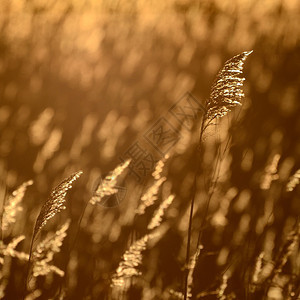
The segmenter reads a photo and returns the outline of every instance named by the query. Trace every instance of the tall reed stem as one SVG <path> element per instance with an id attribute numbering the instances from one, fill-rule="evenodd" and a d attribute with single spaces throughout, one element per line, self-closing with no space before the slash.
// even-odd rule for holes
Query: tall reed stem
<path id="1" fill-rule="evenodd" d="M 35 239 L 34 232 L 33 234 L 30 245 L 29 257 L 27 267 L 24 283 L 22 297 L 23 300 L 25 299 L 27 288 L 28 279 L 30 270 L 30 266 L 31 258 L 32 254 L 33 246 Z"/>
<path id="2" fill-rule="evenodd" d="M 192 189 L 192 197 L 191 201 L 189 219 L 188 234 L 187 247 L 185 265 L 185 272 L 184 293 L 184 300 L 188 299 L 187 298 L 188 288 L 188 277 L 189 269 L 190 249 L 191 243 L 192 227 L 192 223 L 194 208 L 195 199 L 197 187 L 197 181 L 198 175 L 200 168 L 200 161 L 202 149 L 202 142 L 203 134 L 206 128 L 205 125 L 205 121 L 206 119 L 204 114 L 201 124 L 201 128 L 200 130 L 199 141 L 197 146 L 196 165 L 196 169 L 193 182 Z"/>

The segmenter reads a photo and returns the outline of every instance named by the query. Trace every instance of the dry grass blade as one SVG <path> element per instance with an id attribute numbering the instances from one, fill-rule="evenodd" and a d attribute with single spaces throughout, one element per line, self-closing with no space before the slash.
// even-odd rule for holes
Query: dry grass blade
<path id="1" fill-rule="evenodd" d="M 281 275 L 283 275 L 283 268 L 294 251 L 297 251 L 297 245 L 299 244 L 300 232 L 300 223 L 297 221 L 293 230 L 289 232 L 285 242 L 281 248 L 276 260 L 275 260 L 273 268 L 270 274 L 264 283 L 265 287 L 265 295 L 269 295 L 267 294 L 278 284 L 278 280 Z"/>
<path id="2" fill-rule="evenodd" d="M 228 277 L 225 273 L 222 277 L 222 281 L 220 286 L 218 290 L 217 299 L 224 300 L 227 298 L 225 294 L 225 291 L 227 287 L 228 283 Z"/>
<path id="3" fill-rule="evenodd" d="M 203 247 L 202 245 L 199 245 L 197 248 L 195 253 L 191 258 L 188 268 L 188 276 L 187 285 L 188 283 L 187 290 L 187 294 L 185 295 L 187 299 L 191 299 L 192 297 L 192 291 L 193 279 L 193 275 L 196 265 L 198 258 Z"/>
<path id="4" fill-rule="evenodd" d="M 300 169 L 298 169 L 291 177 L 289 180 L 288 184 L 287 182 L 286 190 L 289 192 L 293 191 L 298 184 L 299 184 L 300 180 Z"/>
<path id="5" fill-rule="evenodd" d="M 22 208 L 21 203 L 27 189 L 27 187 L 33 184 L 33 180 L 28 180 L 30 181 L 25 182 L 12 193 L 9 197 L 7 202 L 5 206 L 4 207 L 2 221 L 2 227 L 3 231 L 8 229 L 10 225 L 14 224 L 16 221 L 16 216 L 18 212 L 22 210 Z"/>
<path id="6" fill-rule="evenodd" d="M 217 76 L 212 86 L 209 100 L 207 102 L 207 118 L 211 120 L 225 116 L 231 109 L 233 107 L 237 105 L 241 105 L 241 100 L 244 96 L 242 89 L 244 78 L 240 77 L 242 73 L 243 69 L 243 65 L 246 59 L 253 51 L 247 51 L 235 56 L 227 61 L 222 69 Z"/>
<path id="7" fill-rule="evenodd" d="M 65 224 L 61 226 L 61 228 L 55 232 L 55 234 L 48 237 L 42 241 L 38 244 L 36 250 L 32 253 L 33 271 L 33 277 L 41 276 L 45 276 L 52 271 L 56 273 L 62 277 L 64 274 L 64 272 L 58 268 L 49 264 L 53 259 L 54 254 L 60 252 L 61 247 L 64 239 L 66 237 L 68 228 L 69 228 L 70 220 L 67 220 Z"/>
<path id="8" fill-rule="evenodd" d="M 127 168 L 131 161 L 130 158 L 123 163 L 118 166 L 107 176 L 101 182 L 97 188 L 96 192 L 90 200 L 90 204 L 95 204 L 100 203 L 103 197 L 112 195 L 118 192 L 118 190 L 116 187 L 118 177 L 122 174 L 125 169 Z"/>
<path id="9" fill-rule="evenodd" d="M 166 162 L 170 157 L 169 153 L 168 155 L 167 153 L 163 158 L 158 161 L 155 167 L 155 169 L 152 174 L 153 178 L 157 180 L 162 177 L 162 173 Z"/>
<path id="10" fill-rule="evenodd" d="M 125 280 L 134 276 L 137 276 L 141 274 L 137 268 L 142 262 L 142 251 L 146 249 L 147 243 L 151 235 L 145 235 L 140 239 L 134 242 L 130 247 L 124 254 L 120 263 L 115 273 L 112 278 L 112 287 L 125 287 Z"/>
<path id="11" fill-rule="evenodd" d="M 1 254 L 0 260 L 0 264 L 3 264 L 4 262 L 4 258 L 2 257 L 6 256 L 15 257 L 21 260 L 25 260 L 26 262 L 29 258 L 29 255 L 26 253 L 15 250 L 19 243 L 25 239 L 25 236 L 23 235 L 20 236 L 15 238 L 7 245 L 4 245 L 2 241 L 0 241 L 0 256 Z"/>
<path id="12" fill-rule="evenodd" d="M 136 210 L 137 215 L 141 215 L 145 213 L 146 208 L 154 204 L 155 202 L 158 198 L 158 194 L 160 187 L 166 179 L 166 177 L 162 177 L 155 181 L 148 189 L 141 198 L 141 202 Z"/>
<path id="13" fill-rule="evenodd" d="M 279 274 L 282 270 L 282 269 L 287 262 L 288 259 L 294 250 L 295 250 L 300 238 L 300 223 L 297 223 L 295 229 L 291 231 L 288 235 L 284 244 L 282 247 L 277 260 L 276 261 L 273 272 L 273 275 Z"/>
<path id="14" fill-rule="evenodd" d="M 172 203 L 175 197 L 174 195 L 171 195 L 165 199 L 161 204 L 154 214 L 154 215 L 149 224 L 147 228 L 150 230 L 151 230 L 157 227 L 161 224 L 162 218 L 164 214 L 164 212 Z"/>
<path id="15" fill-rule="evenodd" d="M 141 197 L 141 201 L 137 209 L 136 210 L 137 215 L 141 215 L 145 213 L 146 208 L 154 204 L 158 197 L 159 190 L 162 185 L 166 180 L 166 176 L 162 176 L 163 169 L 165 165 L 166 160 L 170 157 L 167 153 L 163 158 L 156 163 L 155 169 L 152 175 L 154 179 L 153 183 L 146 191 Z"/>
<path id="16" fill-rule="evenodd" d="M 65 208 L 64 204 L 66 200 L 65 198 L 68 190 L 72 188 L 72 184 L 75 180 L 79 178 L 83 172 L 79 171 L 74 173 L 70 176 L 62 181 L 58 186 L 53 189 L 50 196 L 45 203 L 42 208 L 36 222 L 34 230 L 33 239 L 35 238 L 37 234 L 46 223 L 50 219 L 55 215 Z"/>
<path id="17" fill-rule="evenodd" d="M 206 113 L 202 120 L 201 124 L 198 147 L 199 153 L 201 152 L 203 135 L 206 129 L 211 123 L 215 119 L 225 116 L 231 109 L 237 105 L 241 105 L 241 100 L 244 96 L 242 89 L 244 78 L 240 77 L 243 70 L 243 65 L 246 59 L 253 51 L 244 52 L 235 56 L 227 61 L 222 69 L 218 74 L 211 88 L 211 93 L 209 98 L 206 103 Z M 192 197 L 190 209 L 186 258 L 186 265 L 188 265 L 190 250 L 193 214 L 197 184 L 197 174 L 200 168 L 199 154 L 196 157 L 196 169 L 192 189 Z M 205 206 L 204 214 L 202 220 L 201 228 L 203 229 L 210 204 L 211 197 L 208 197 Z M 188 270 L 186 270 L 184 289 L 184 300 L 187 300 L 188 288 Z M 201 245 L 202 230 L 200 230 L 197 245 Z"/>
<path id="18" fill-rule="evenodd" d="M 254 292 L 256 288 L 256 285 L 260 282 L 262 277 L 261 275 L 263 267 L 264 252 L 261 252 L 259 256 L 257 257 L 254 269 L 251 280 L 250 289 L 251 287 L 251 292 Z"/>
<path id="19" fill-rule="evenodd" d="M 281 156 L 280 154 L 275 154 L 273 157 L 271 162 L 266 166 L 264 175 L 260 184 L 261 189 L 266 190 L 267 190 L 270 188 L 273 181 L 278 179 L 279 177 L 277 173 L 278 168 L 278 164 Z"/>

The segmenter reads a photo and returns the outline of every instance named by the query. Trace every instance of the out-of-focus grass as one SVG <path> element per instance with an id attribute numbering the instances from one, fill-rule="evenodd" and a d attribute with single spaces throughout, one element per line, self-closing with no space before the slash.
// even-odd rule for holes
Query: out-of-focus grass
<path id="1" fill-rule="evenodd" d="M 79 169 L 84 170 L 84 176 L 70 195 L 66 213 L 49 224 L 48 230 L 55 230 L 69 214 L 72 220 L 69 233 L 55 263 L 62 267 L 68 264 L 69 273 L 64 282 L 56 276 L 37 280 L 37 288 L 42 290 L 42 299 L 53 297 L 59 286 L 67 286 L 67 299 L 99 299 L 110 293 L 110 280 L 130 242 L 144 236 L 152 211 L 139 218 L 133 218 L 140 196 L 147 187 L 139 184 L 131 177 L 124 200 L 118 208 L 88 207 L 74 250 L 68 254 L 68 246 L 73 243 L 77 222 L 84 206 L 95 189 L 100 176 L 104 176 L 117 165 L 125 150 L 172 106 L 188 90 L 202 102 L 208 97 L 212 80 L 225 60 L 242 51 L 255 49 L 245 69 L 245 99 L 242 109 L 236 110 L 216 128 L 212 128 L 206 137 L 201 178 L 197 192 L 193 240 L 197 239 L 206 193 L 205 183 L 213 172 L 219 143 L 224 148 L 230 136 L 229 150 L 224 157 L 203 237 L 203 253 L 194 273 L 194 295 L 216 291 L 222 282 L 222 275 L 228 268 L 229 276 L 226 294 L 235 294 L 238 299 L 261 299 L 263 292 L 258 283 L 251 286 L 252 270 L 260 253 L 264 252 L 263 266 L 270 267 L 280 253 L 280 249 L 299 214 L 299 190 L 287 193 L 285 187 L 289 178 L 299 167 L 299 71 L 300 67 L 299 28 L 300 5 L 297 0 L 255 1 L 170 1 L 166 3 L 113 1 L 43 1 L 3 0 L 0 5 L 0 176 L 8 194 L 24 182 L 32 179 L 34 184 L 26 193 L 22 202 L 23 208 L 13 229 L 3 233 L 3 241 L 6 246 L 13 237 L 23 234 L 27 237 L 17 249 L 27 252 L 35 218 L 50 191 L 62 178 Z M 193 131 L 181 131 L 187 145 L 176 152 L 165 167 L 168 181 L 163 185 L 161 200 L 171 191 L 177 196 L 166 212 L 166 220 L 162 227 L 162 237 L 144 253 L 141 280 L 132 281 L 133 287 L 128 291 L 129 299 L 146 299 L 169 298 L 168 289 L 182 290 L 183 273 L 188 214 L 198 132 L 196 127 Z M 3 268 L 6 299 L 15 299 L 20 296 L 25 264 L 14 259 Z M 291 286 L 290 278 L 299 283 L 299 255 L 293 254 L 270 292 L 269 299 L 283 299 L 281 286 Z M 266 166 L 271 163 L 276 154 L 280 154 L 277 178 L 267 190 L 261 189 Z"/>

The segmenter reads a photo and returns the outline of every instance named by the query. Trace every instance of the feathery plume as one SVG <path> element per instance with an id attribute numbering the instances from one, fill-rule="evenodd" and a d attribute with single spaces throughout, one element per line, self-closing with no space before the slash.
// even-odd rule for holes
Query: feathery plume
<path id="1" fill-rule="evenodd" d="M 262 267 L 263 267 L 264 252 L 261 252 L 259 256 L 257 257 L 254 269 L 251 280 L 251 284 L 250 287 L 252 292 L 256 291 L 255 290 L 255 285 L 256 285 L 260 282 L 261 278 Z"/>
<path id="2" fill-rule="evenodd" d="M 166 160 L 170 157 L 169 154 L 166 154 L 163 159 L 159 160 L 156 164 L 155 169 L 152 174 L 152 175 L 155 180 L 153 184 L 146 191 L 141 198 L 141 202 L 136 210 L 136 213 L 140 215 L 144 214 L 146 208 L 154 204 L 154 202 L 158 199 L 157 195 L 159 191 L 160 186 L 162 185 L 165 180 L 166 182 L 166 177 L 162 177 L 162 173 Z"/>
<path id="3" fill-rule="evenodd" d="M 30 180 L 26 182 L 25 182 L 12 193 L 9 197 L 7 201 L 7 203 L 4 207 L 2 221 L 2 227 L 3 231 L 8 229 L 10 225 L 14 224 L 16 221 L 16 216 L 22 209 L 21 202 L 24 196 L 28 186 L 32 185 L 34 181 Z"/>
<path id="4" fill-rule="evenodd" d="M 54 235 L 49 236 L 42 241 L 38 244 L 36 250 L 32 253 L 33 271 L 33 276 L 35 277 L 40 276 L 44 276 L 51 272 L 51 271 L 57 273 L 60 277 L 64 276 L 64 272 L 55 266 L 49 264 L 53 259 L 54 254 L 60 252 L 61 247 L 63 241 L 67 234 L 68 229 L 70 224 L 70 220 L 67 220 L 55 233 Z"/>
<path id="5" fill-rule="evenodd" d="M 6 256 L 15 257 L 21 260 L 27 260 L 29 259 L 29 255 L 23 252 L 20 252 L 14 249 L 18 246 L 19 243 L 25 239 L 25 236 L 23 235 L 20 236 L 15 238 L 7 245 L 4 245 L 2 241 L 0 241 L 0 255 L 2 256 Z M 4 262 L 4 258 L 2 257 L 0 257 L 0 264 L 3 264 Z"/>
<path id="6" fill-rule="evenodd" d="M 152 174 L 153 178 L 154 178 L 154 182 L 147 190 L 143 195 L 141 198 L 141 202 L 136 210 L 136 213 L 140 215 L 144 214 L 146 208 L 154 204 L 154 202 L 158 199 L 157 195 L 159 191 L 161 185 L 166 181 L 166 177 L 162 177 L 162 173 L 166 160 L 171 156 L 167 153 L 163 158 L 156 163 L 155 169 Z"/>
<path id="7" fill-rule="evenodd" d="M 225 62 L 223 69 L 219 72 L 212 86 L 209 100 L 207 102 L 207 119 L 211 120 L 225 116 L 231 109 L 237 105 L 241 105 L 241 101 L 244 96 L 243 90 L 242 90 L 244 78 L 239 77 L 241 76 L 243 69 L 243 65 L 246 59 L 253 51 L 246 51 L 238 55 L 237 55 Z"/>
<path id="8" fill-rule="evenodd" d="M 151 230 L 157 227 L 161 224 L 162 218 L 164 214 L 164 211 L 170 206 L 173 201 L 175 197 L 174 195 L 170 195 L 163 201 L 155 213 L 149 224 L 147 228 L 150 230 Z"/>
<path id="9" fill-rule="evenodd" d="M 296 224 L 296 229 L 292 230 L 288 235 L 286 240 L 283 246 L 282 247 L 277 260 L 274 267 L 273 274 L 274 276 L 282 271 L 283 266 L 285 265 L 290 255 L 291 255 L 299 241 L 300 235 L 300 223 Z"/>
<path id="10" fill-rule="evenodd" d="M 293 174 L 289 180 L 288 184 L 287 182 L 286 190 L 289 192 L 293 191 L 298 184 L 299 184 L 300 180 L 300 169 L 299 169 L 294 173 L 296 174 Z"/>
<path id="11" fill-rule="evenodd" d="M 72 188 L 72 184 L 75 180 L 79 178 L 83 172 L 79 171 L 74 173 L 67 178 L 62 181 L 59 185 L 52 190 L 50 196 L 42 207 L 37 219 L 34 230 L 33 241 L 39 231 L 46 225 L 47 221 L 53 217 L 62 210 L 66 208 L 64 205 L 66 200 L 65 198 L 68 190 Z"/>
<path id="12" fill-rule="evenodd" d="M 120 263 L 115 273 L 112 278 L 112 286 L 125 287 L 125 280 L 134 276 L 138 276 L 142 273 L 137 269 L 142 262 L 142 251 L 146 249 L 147 243 L 151 235 L 147 234 L 140 239 L 134 242 L 130 247 L 124 254 Z"/>
<path id="13" fill-rule="evenodd" d="M 222 282 L 218 290 L 217 299 L 224 300 L 226 299 L 225 292 L 226 289 L 228 284 L 227 285 L 228 281 L 228 277 L 225 273 L 222 277 Z"/>
<path id="14" fill-rule="evenodd" d="M 201 246 L 200 244 L 197 248 L 195 253 L 192 257 L 189 264 L 188 269 L 189 269 L 188 273 L 187 282 L 187 299 L 191 299 L 192 298 L 192 294 L 193 276 L 194 270 L 198 259 L 201 251 L 203 248 L 202 244 Z"/>
<path id="15" fill-rule="evenodd" d="M 152 174 L 153 178 L 157 180 L 160 178 L 161 178 L 161 174 L 162 172 L 166 161 L 170 156 L 171 155 L 167 154 L 165 156 L 156 163 L 155 169 Z"/>
<path id="16" fill-rule="evenodd" d="M 102 198 L 105 196 L 109 196 L 114 194 L 118 192 L 118 190 L 116 187 L 118 177 L 122 174 L 125 169 L 127 168 L 131 161 L 131 159 L 128 159 L 123 163 L 118 166 L 107 176 L 106 176 L 104 180 L 102 180 L 94 194 L 90 200 L 90 204 L 95 204 L 100 203 Z"/>
<path id="17" fill-rule="evenodd" d="M 150 186 L 146 192 L 141 198 L 141 202 L 136 210 L 136 213 L 140 215 L 144 214 L 146 208 L 154 204 L 158 197 L 157 196 L 159 189 L 162 184 L 166 179 L 166 177 L 162 177 L 157 180 Z"/>

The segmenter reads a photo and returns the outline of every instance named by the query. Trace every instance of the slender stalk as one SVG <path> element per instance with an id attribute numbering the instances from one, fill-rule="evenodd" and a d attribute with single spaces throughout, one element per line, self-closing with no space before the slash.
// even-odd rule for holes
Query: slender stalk
<path id="1" fill-rule="evenodd" d="M 26 273 L 25 277 L 23 290 L 22 297 L 23 300 L 25 299 L 27 288 L 28 280 L 30 269 L 30 265 L 32 253 L 34 241 L 35 240 L 34 237 L 34 232 L 33 234 L 30 245 L 29 258 L 28 260 Z"/>
<path id="2" fill-rule="evenodd" d="M 70 248 L 69 249 L 69 253 L 71 252 L 75 245 L 76 244 L 77 238 L 81 228 L 81 223 L 83 219 L 84 214 L 88 205 L 90 201 L 89 199 L 85 204 L 84 208 L 81 214 L 80 218 L 78 222 L 77 229 L 73 242 Z"/>
<path id="3" fill-rule="evenodd" d="M 204 115 L 202 121 L 201 126 L 200 133 L 198 145 L 198 152 L 196 156 L 196 169 L 193 182 L 192 189 L 192 196 L 190 210 L 189 219 L 188 234 L 187 247 L 185 265 L 185 272 L 184 293 L 184 300 L 188 299 L 187 298 L 188 280 L 189 267 L 188 269 L 190 254 L 191 235 L 192 233 L 192 223 L 194 208 L 195 197 L 197 188 L 197 178 L 200 168 L 200 160 L 202 149 L 202 142 L 203 134 L 207 126 L 205 126 L 205 121 L 206 119 Z"/>
<path id="4" fill-rule="evenodd" d="M 84 208 L 80 216 L 77 226 L 77 228 L 75 236 L 73 242 L 69 248 L 69 251 L 67 252 L 71 253 L 77 241 L 77 238 L 79 234 L 81 227 L 81 223 L 83 219 L 84 214 L 89 203 L 90 203 L 90 199 L 84 204 Z M 67 265 L 66 263 L 63 270 L 65 274 L 61 284 L 60 285 L 58 294 L 60 295 L 62 290 L 63 284 L 64 281 L 65 283 L 67 276 Z"/>
<path id="5" fill-rule="evenodd" d="M 188 299 L 187 298 L 188 286 L 188 275 L 189 271 L 188 267 L 190 255 L 190 249 L 192 229 L 192 223 L 194 208 L 195 197 L 197 188 L 197 183 L 198 175 L 200 168 L 200 161 L 202 150 L 202 143 L 203 135 L 206 129 L 211 123 L 211 121 L 206 122 L 205 115 L 202 120 L 199 139 L 198 146 L 198 154 L 196 157 L 196 170 L 193 182 L 192 191 L 192 195 L 190 211 L 189 219 L 188 236 L 187 246 L 186 259 L 185 263 L 186 267 L 184 290 L 184 300 Z M 202 240 L 203 230 L 206 221 L 206 217 L 208 213 L 209 208 L 211 199 L 216 185 L 216 180 L 213 185 L 212 189 L 209 193 L 205 206 L 204 212 L 201 221 L 200 229 L 197 242 L 197 249 L 200 245 Z M 229 145 L 229 141 L 227 141 L 225 148 L 223 152 L 223 157 Z M 217 173 L 217 178 L 219 173 L 215 170 L 212 177 L 214 177 Z M 219 161 L 222 162 L 222 158 L 220 158 Z M 216 169 L 219 169 L 219 166 L 216 166 Z"/>
<path id="6" fill-rule="evenodd" d="M 207 188 L 209 190 L 204 212 L 200 227 L 199 236 L 198 234 L 197 248 L 201 243 L 202 239 L 203 229 L 205 225 L 206 219 L 208 212 L 210 204 L 211 199 L 213 195 L 220 175 L 220 171 L 221 165 L 224 159 L 225 155 L 229 148 L 230 142 L 232 137 L 230 136 L 226 139 L 226 143 L 223 151 L 221 151 L 221 146 L 219 146 L 218 155 L 216 160 L 216 164 L 214 168 L 214 170 Z"/>

